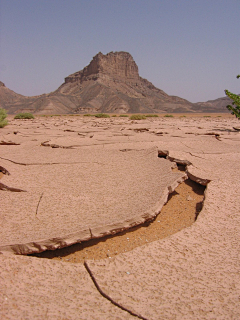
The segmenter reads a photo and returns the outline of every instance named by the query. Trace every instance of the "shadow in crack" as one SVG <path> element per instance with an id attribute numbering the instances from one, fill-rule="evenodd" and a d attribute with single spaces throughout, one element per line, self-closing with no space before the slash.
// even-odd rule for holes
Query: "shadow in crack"
<path id="1" fill-rule="evenodd" d="M 197 220 L 198 216 L 201 211 L 203 207 L 204 199 L 203 200 L 197 203 L 196 204 L 196 212 L 195 215 L 196 213 L 195 222 Z"/>
<path id="2" fill-rule="evenodd" d="M 185 180 L 185 184 L 189 186 L 190 189 L 191 187 L 192 192 L 198 195 L 203 195 L 206 187 L 207 186 L 201 185 L 195 182 L 190 179 L 186 179 L 188 180 Z"/>

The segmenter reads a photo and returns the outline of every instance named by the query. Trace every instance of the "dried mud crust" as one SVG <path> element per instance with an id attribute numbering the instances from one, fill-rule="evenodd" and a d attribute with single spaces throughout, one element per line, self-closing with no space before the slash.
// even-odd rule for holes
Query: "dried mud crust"
<path id="1" fill-rule="evenodd" d="M 137 247 L 141 246 L 147 243 L 167 237 L 183 229 L 192 225 L 195 221 L 198 215 L 201 210 L 204 198 L 204 193 L 205 187 L 189 179 L 179 185 L 172 194 L 169 195 L 168 202 L 165 204 L 160 213 L 152 222 L 147 222 L 140 226 L 132 228 L 114 236 L 110 236 L 100 239 L 95 239 L 73 245 L 65 248 L 52 251 L 47 251 L 33 255 L 39 257 L 44 258 L 61 260 L 67 262 L 78 263 L 82 263 L 87 259 L 93 259 L 97 260 L 106 258 L 110 258 L 119 254 L 130 251 Z"/>

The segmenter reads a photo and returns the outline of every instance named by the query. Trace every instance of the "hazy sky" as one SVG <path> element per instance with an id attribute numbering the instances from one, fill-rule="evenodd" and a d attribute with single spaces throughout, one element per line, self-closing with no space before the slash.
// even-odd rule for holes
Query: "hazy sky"
<path id="1" fill-rule="evenodd" d="M 235 93 L 240 93 L 240 79 L 236 80 L 236 75 L 240 73 L 240 0 L 0 0 L 0 79 L 9 88 L 24 95 L 38 95 L 56 90 L 64 81 L 65 77 L 84 68 L 99 51 L 105 54 L 111 51 L 127 51 L 132 55 L 139 68 L 139 74 L 170 95 L 176 95 L 193 102 L 210 100 L 225 96 L 224 89 L 228 89 Z"/>

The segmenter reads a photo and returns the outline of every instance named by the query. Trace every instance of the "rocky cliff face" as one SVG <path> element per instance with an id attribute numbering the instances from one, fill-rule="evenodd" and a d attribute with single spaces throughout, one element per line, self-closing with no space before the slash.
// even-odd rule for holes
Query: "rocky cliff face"
<path id="1" fill-rule="evenodd" d="M 102 76 L 107 76 L 113 79 L 135 80 L 139 80 L 138 68 L 135 62 L 130 54 L 126 52 L 111 52 L 105 55 L 104 56 L 101 52 L 94 56 L 89 65 L 82 70 L 71 75 L 65 78 L 65 83 L 72 82 L 70 83 L 77 82 L 81 83 L 84 81 L 91 79 L 96 80 Z"/>
<path id="2" fill-rule="evenodd" d="M 0 107 L 4 107 L 10 113 L 25 112 L 29 112 L 41 114 L 55 114 L 94 113 L 98 112 L 115 113 L 152 113 L 195 112 L 227 112 L 226 108 L 218 103 L 211 102 L 194 104 L 182 98 L 168 95 L 163 91 L 157 88 L 149 81 L 140 77 L 138 71 L 138 67 L 133 58 L 128 52 L 111 52 L 105 55 L 100 52 L 92 59 L 89 65 L 82 70 L 70 75 L 65 78 L 65 82 L 55 91 L 51 93 L 33 97 L 25 97 L 16 93 L 5 87 L 3 82 L 0 82 Z"/>

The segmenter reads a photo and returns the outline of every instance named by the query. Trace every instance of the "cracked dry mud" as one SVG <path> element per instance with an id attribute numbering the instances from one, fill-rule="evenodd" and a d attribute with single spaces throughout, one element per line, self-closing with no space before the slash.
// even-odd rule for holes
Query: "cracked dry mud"
<path id="1" fill-rule="evenodd" d="M 57 250 L 43 252 L 34 256 L 45 258 L 51 258 L 69 262 L 80 263 L 87 259 L 102 259 L 107 257 L 111 258 L 121 253 L 130 251 L 137 247 L 169 236 L 187 227 L 191 226 L 195 221 L 199 212 L 201 211 L 204 197 L 204 193 L 205 187 L 188 179 L 179 185 L 174 192 L 170 194 L 167 202 L 162 209 L 160 214 L 152 221 L 147 222 L 140 226 L 134 227 L 130 229 L 112 236 L 107 236 L 102 239 L 94 239 Z"/>
<path id="2" fill-rule="evenodd" d="M 74 116 L 38 118 L 28 121 L 10 120 L 10 125 L 0 130 L 2 144 L 0 146 L 1 183 L 27 192 L 12 192 L 6 189 L 0 190 L 1 196 L 0 215 L 1 222 L 0 265 L 0 315 L 2 319 L 28 318 L 33 319 L 192 319 L 236 319 L 240 317 L 239 302 L 240 289 L 239 282 L 240 204 L 236 196 L 239 185 L 240 155 L 240 133 L 232 128 L 238 126 L 238 122 L 230 116 L 211 115 L 211 119 L 194 115 L 185 117 L 166 118 L 162 117 L 133 122 L 125 118 L 96 119 Z M 12 254 L 13 252 L 24 254 L 56 248 L 69 245 L 64 249 L 52 251 L 53 260 Z M 106 236 L 122 230 L 126 231 L 109 239 L 92 240 L 71 246 L 75 242 Z M 185 172 L 177 172 L 175 162 L 187 165 L 188 181 Z M 199 212 L 205 186 L 207 184 L 203 209 Z M 143 222 L 152 218 L 161 211 L 153 223 Z M 41 254 L 50 257 L 50 253 L 46 251 Z M 194 210 L 188 215 L 191 204 Z M 196 202 L 198 206 L 196 223 Z M 192 188 L 199 190 L 194 194 Z M 87 246 L 94 241 L 94 246 Z M 11 173 L 7 176 L 5 169 Z"/>

